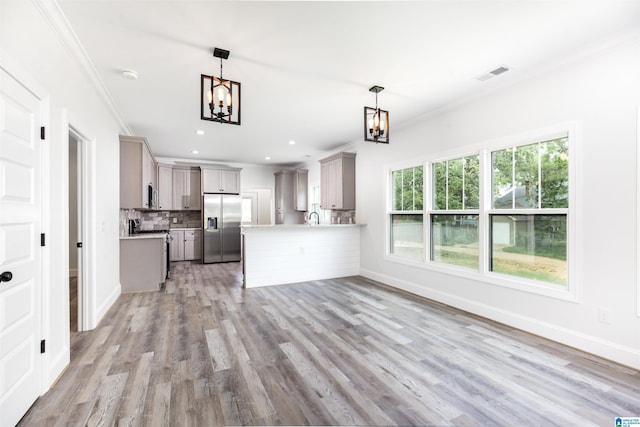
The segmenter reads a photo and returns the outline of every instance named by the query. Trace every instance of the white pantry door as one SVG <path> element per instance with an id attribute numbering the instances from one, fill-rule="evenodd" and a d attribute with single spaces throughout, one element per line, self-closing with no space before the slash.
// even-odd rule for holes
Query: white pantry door
<path id="1" fill-rule="evenodd" d="M 40 101 L 2 69 L 0 69 L 0 272 L 5 279 L 0 284 L 0 427 L 14 426 L 40 394 L 41 368 L 40 340 L 41 336 L 41 256 L 40 252 L 41 212 L 41 196 Z"/>

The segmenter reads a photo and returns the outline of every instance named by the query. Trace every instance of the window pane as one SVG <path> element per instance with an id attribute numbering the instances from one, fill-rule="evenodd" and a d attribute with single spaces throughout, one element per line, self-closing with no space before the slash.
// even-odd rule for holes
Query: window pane
<path id="1" fill-rule="evenodd" d="M 463 189 L 463 159 L 456 159 L 448 162 L 449 166 L 448 175 L 448 210 L 457 209 L 463 209 L 462 201 L 463 197 L 462 191 Z"/>
<path id="2" fill-rule="evenodd" d="M 393 192 L 393 210 L 402 210 L 402 184 L 403 182 L 402 177 L 403 171 L 399 170 L 397 171 L 393 171 L 392 175 L 394 176 L 392 178 L 394 187 Z"/>
<path id="3" fill-rule="evenodd" d="M 478 235 L 478 215 L 431 215 L 431 237 L 432 241 L 431 260 L 444 263 L 477 269 L 479 268 Z"/>
<path id="4" fill-rule="evenodd" d="M 502 208 L 513 209 L 513 196 L 512 192 L 513 184 L 513 150 L 510 148 L 508 149 L 492 152 L 492 194 L 493 208 L 498 209 Z"/>
<path id="5" fill-rule="evenodd" d="M 491 215 L 491 247 L 490 262 L 492 271 L 524 278 L 565 285 L 567 281 L 567 252 L 566 248 L 567 232 L 567 215 Z"/>
<path id="6" fill-rule="evenodd" d="M 464 209 L 479 209 L 479 156 L 475 156 L 471 156 L 464 159 Z"/>
<path id="7" fill-rule="evenodd" d="M 447 208 L 446 203 L 446 184 L 447 176 L 446 172 L 447 166 L 446 162 L 440 162 L 433 165 L 433 178 L 434 186 L 433 209 L 440 210 L 444 210 Z"/>
<path id="8" fill-rule="evenodd" d="M 423 210 L 423 166 L 394 171 L 392 172 L 393 192 L 393 200 L 392 205 L 394 211 Z"/>
<path id="9" fill-rule="evenodd" d="M 492 165 L 493 207 L 497 209 L 510 209 L 525 208 L 529 209 L 548 208 L 568 208 L 568 142 L 566 137 L 557 139 L 498 151 L 492 153 Z"/>
<path id="10" fill-rule="evenodd" d="M 555 140 L 549 141 L 541 144 L 541 205 L 542 208 L 568 208 L 568 144 L 567 137 Z"/>
<path id="11" fill-rule="evenodd" d="M 402 210 L 414 210 L 414 169 L 411 168 L 403 170 L 403 185 L 402 183 L 403 191 L 403 197 Z"/>
<path id="12" fill-rule="evenodd" d="M 538 178 L 539 156 L 538 157 L 539 143 L 517 147 L 513 149 L 515 163 L 514 174 L 514 202 L 515 208 L 538 208 Z"/>
<path id="13" fill-rule="evenodd" d="M 424 189 L 423 180 L 423 167 L 419 166 L 414 168 L 414 210 L 423 210 L 423 187 Z"/>
<path id="14" fill-rule="evenodd" d="M 479 209 L 479 155 L 472 156 L 435 163 L 432 165 L 433 181 L 433 209 L 438 210 L 454 210 Z"/>
<path id="15" fill-rule="evenodd" d="M 422 260 L 424 252 L 423 235 L 423 215 L 419 214 L 391 214 L 391 253 L 395 255 L 418 260 Z"/>

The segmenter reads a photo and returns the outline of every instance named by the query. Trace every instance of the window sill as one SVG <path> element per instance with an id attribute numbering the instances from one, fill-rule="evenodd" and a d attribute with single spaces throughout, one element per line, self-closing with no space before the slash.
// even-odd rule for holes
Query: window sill
<path id="1" fill-rule="evenodd" d="M 490 272 L 483 274 L 478 271 L 452 265 L 449 265 L 431 261 L 426 262 L 404 258 L 387 254 L 385 260 L 391 262 L 421 269 L 450 275 L 488 284 L 534 294 L 576 303 L 580 302 L 573 287 L 569 285 L 564 286 L 524 279 L 516 278 L 511 276 Z"/>

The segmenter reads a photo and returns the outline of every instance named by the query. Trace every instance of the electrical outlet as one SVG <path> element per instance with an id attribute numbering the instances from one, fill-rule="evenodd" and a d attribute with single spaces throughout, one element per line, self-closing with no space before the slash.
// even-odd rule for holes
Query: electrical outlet
<path id="1" fill-rule="evenodd" d="M 300 247 L 299 250 L 300 250 L 300 254 L 304 254 L 304 247 Z"/>
<path id="2" fill-rule="evenodd" d="M 598 310 L 598 321 L 604 323 L 609 324 L 611 323 L 611 319 L 610 310 L 607 308 L 600 307 Z"/>
<path id="3" fill-rule="evenodd" d="M 175 217 L 174 216 L 173 221 L 174 224 L 177 223 L 177 217 Z"/>

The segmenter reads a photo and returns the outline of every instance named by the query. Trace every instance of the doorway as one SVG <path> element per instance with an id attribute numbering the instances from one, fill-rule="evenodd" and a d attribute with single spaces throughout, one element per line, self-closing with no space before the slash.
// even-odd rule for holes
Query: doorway
<path id="1" fill-rule="evenodd" d="M 69 154 L 68 158 L 69 196 L 68 216 L 69 220 L 69 257 L 69 322 L 71 334 L 85 330 L 85 300 L 87 281 L 86 259 L 83 249 L 85 241 L 86 205 L 85 191 L 87 179 L 87 148 L 88 140 L 82 137 L 80 133 L 69 126 Z"/>
<path id="2" fill-rule="evenodd" d="M 271 189 L 251 189 L 245 192 L 242 192 L 242 225 L 264 225 L 272 223 L 271 208 Z"/>

